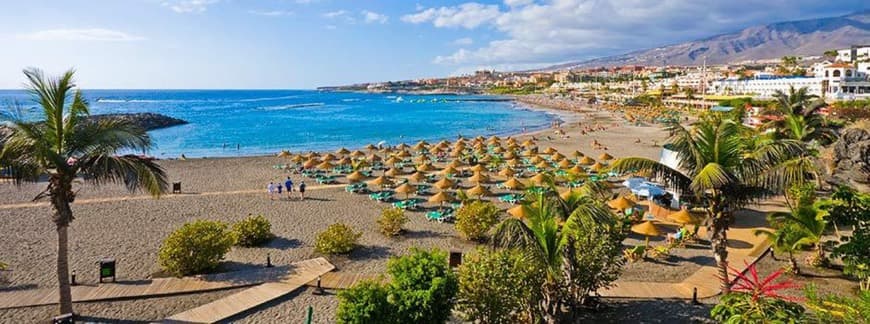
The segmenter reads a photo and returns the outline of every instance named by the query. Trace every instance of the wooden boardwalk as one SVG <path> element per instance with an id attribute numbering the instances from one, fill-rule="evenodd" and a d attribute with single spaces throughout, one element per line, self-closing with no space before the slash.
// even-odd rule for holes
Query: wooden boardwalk
<path id="1" fill-rule="evenodd" d="M 321 264 L 327 260 L 321 258 L 297 262 L 287 266 L 280 266 L 249 271 L 241 271 L 182 278 L 163 278 L 148 280 L 105 283 L 98 285 L 81 285 L 72 287 L 73 302 L 86 302 L 133 298 L 155 297 L 188 293 L 200 292 L 256 285 L 265 282 L 279 281 L 294 273 L 298 269 L 306 268 L 314 264 Z M 6 292 L 0 292 L 0 309 L 48 305 L 57 304 L 59 299 L 57 288 L 44 288 Z"/>
<path id="2" fill-rule="evenodd" d="M 383 283 L 389 282 L 384 275 L 336 272 L 330 272 L 321 276 L 321 288 L 328 289 L 346 289 L 351 287 L 362 281 L 375 281 Z M 308 283 L 308 286 L 317 287 L 317 281 L 316 279 Z"/>
<path id="3" fill-rule="evenodd" d="M 214 323 L 228 318 L 290 293 L 334 269 L 334 266 L 322 258 L 318 258 L 294 264 L 292 272 L 277 282 L 267 282 L 187 311 L 173 315 L 166 319 L 164 323 Z"/>

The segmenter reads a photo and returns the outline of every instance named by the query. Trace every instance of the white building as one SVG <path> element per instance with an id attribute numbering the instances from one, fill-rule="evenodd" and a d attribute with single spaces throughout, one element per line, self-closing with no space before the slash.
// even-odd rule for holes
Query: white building
<path id="1" fill-rule="evenodd" d="M 777 77 L 766 74 L 756 74 L 755 78 L 747 80 L 739 80 L 729 79 L 714 81 L 711 89 L 714 93 L 728 95 L 751 95 L 757 98 L 771 98 L 778 91 L 787 93 L 792 86 L 796 89 L 807 87 L 809 94 L 838 100 L 864 98 L 870 98 L 870 80 L 868 80 L 868 72 L 870 68 L 870 63 L 859 63 L 857 68 L 850 64 L 840 62 L 821 66 L 813 66 L 814 77 Z"/>
<path id="2" fill-rule="evenodd" d="M 850 48 L 837 50 L 838 56 L 837 54 L 836 60 L 842 62 L 852 62 L 870 60 L 870 45 L 857 45 Z"/>

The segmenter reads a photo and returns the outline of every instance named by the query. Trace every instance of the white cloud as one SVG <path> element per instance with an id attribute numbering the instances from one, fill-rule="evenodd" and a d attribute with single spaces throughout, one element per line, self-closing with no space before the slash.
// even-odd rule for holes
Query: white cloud
<path id="1" fill-rule="evenodd" d="M 161 4 L 165 7 L 168 7 L 177 13 L 200 13 L 206 11 L 208 6 L 219 2 L 219 0 L 172 0 L 170 1 L 165 1 Z"/>
<path id="2" fill-rule="evenodd" d="M 336 11 L 328 12 L 323 14 L 324 17 L 329 18 L 331 19 L 340 17 L 345 16 L 349 13 L 348 12 L 344 10 L 338 10 Z"/>
<path id="3" fill-rule="evenodd" d="M 472 45 L 473 43 L 473 39 L 469 37 L 463 37 L 465 38 L 460 38 L 453 41 L 452 44 L 457 45 L 463 46 Z"/>
<path id="4" fill-rule="evenodd" d="M 417 24 L 431 22 L 437 27 L 463 27 L 469 29 L 475 28 L 485 23 L 489 23 L 497 18 L 501 15 L 498 5 L 487 5 L 471 2 L 452 7 L 429 8 L 416 13 L 403 16 L 400 20 L 410 23 Z"/>
<path id="5" fill-rule="evenodd" d="M 376 23 L 385 24 L 388 20 L 388 16 L 378 13 L 366 10 L 362 10 L 361 13 L 366 24 L 367 23 Z"/>
<path id="6" fill-rule="evenodd" d="M 294 14 L 294 12 L 293 11 L 281 10 L 250 10 L 249 13 L 254 15 L 267 16 L 274 17 L 285 16 L 289 16 Z"/>
<path id="7" fill-rule="evenodd" d="M 57 29 L 38 31 L 26 34 L 17 35 L 22 39 L 41 41 L 116 41 L 116 42 L 145 40 L 145 38 L 138 36 L 128 34 L 120 31 L 98 28 L 89 28 L 85 29 Z"/>
<path id="8" fill-rule="evenodd" d="M 500 65 L 508 64 L 523 65 L 561 62 L 623 53 L 633 50 L 654 47 L 706 37 L 758 24 L 840 14 L 846 8 L 858 8 L 862 2 L 855 0 L 842 0 L 848 3 L 835 6 L 812 0 L 741 0 L 719 1 L 675 0 L 503 0 L 503 5 L 490 5 L 471 2 L 434 8 L 419 8 L 413 13 L 402 16 L 401 21 L 414 24 L 426 23 L 438 28 L 486 28 L 495 31 L 495 40 L 473 47 L 469 43 L 452 53 L 436 56 L 433 61 L 440 64 L 456 64 L 469 66 Z"/>

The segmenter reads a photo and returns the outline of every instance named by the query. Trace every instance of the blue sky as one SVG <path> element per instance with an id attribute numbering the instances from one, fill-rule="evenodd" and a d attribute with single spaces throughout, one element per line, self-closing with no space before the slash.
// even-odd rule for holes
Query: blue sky
<path id="1" fill-rule="evenodd" d="M 23 67 L 36 66 L 53 73 L 75 66 L 80 86 L 87 88 L 307 88 L 325 85 L 452 75 L 480 68 L 520 69 L 620 53 L 704 37 L 761 23 L 839 15 L 869 8 L 863 1 L 749 0 L 715 1 L 679 0 L 587 0 L 421 1 L 261 0 L 39 0 L 19 1 L 1 0 L 0 5 L 0 40 L 4 44 L 0 64 L 0 89 L 21 88 Z"/>

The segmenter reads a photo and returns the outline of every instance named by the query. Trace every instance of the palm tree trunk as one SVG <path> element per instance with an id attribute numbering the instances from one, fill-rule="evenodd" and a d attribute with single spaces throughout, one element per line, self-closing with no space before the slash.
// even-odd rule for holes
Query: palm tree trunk
<path id="1" fill-rule="evenodd" d="M 58 239 L 57 256 L 57 272 L 59 287 L 59 294 L 60 314 L 68 314 L 73 313 L 73 309 L 71 293 L 71 289 L 69 275 L 68 248 L 68 225 L 58 225 L 57 228 Z"/>
<path id="2" fill-rule="evenodd" d="M 730 292 L 730 282 L 728 274 L 728 263 L 727 258 L 728 254 L 727 247 L 727 238 L 728 218 L 720 213 L 716 213 L 713 219 L 712 229 L 711 244 L 714 256 L 718 266 L 718 271 L 721 282 L 720 287 L 722 293 L 726 294 Z"/>
<path id="3" fill-rule="evenodd" d="M 796 275 L 800 275 L 800 269 L 798 263 L 795 258 L 793 254 L 793 252 L 789 251 L 789 260 L 791 264 L 792 269 L 792 273 Z"/>

